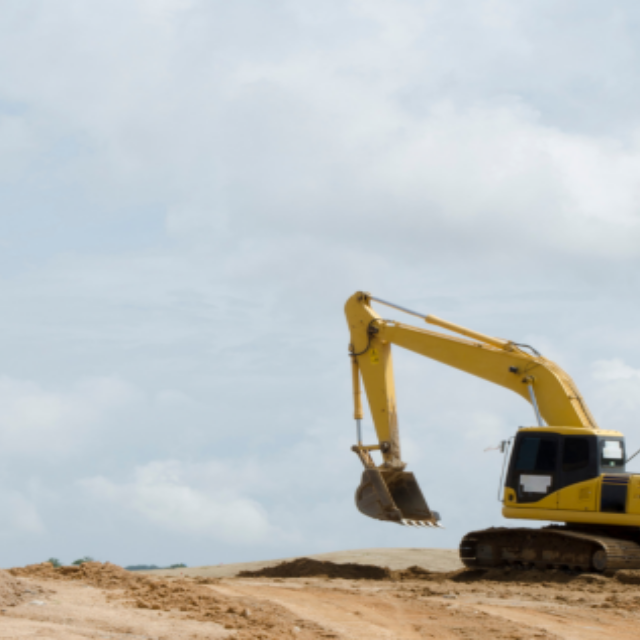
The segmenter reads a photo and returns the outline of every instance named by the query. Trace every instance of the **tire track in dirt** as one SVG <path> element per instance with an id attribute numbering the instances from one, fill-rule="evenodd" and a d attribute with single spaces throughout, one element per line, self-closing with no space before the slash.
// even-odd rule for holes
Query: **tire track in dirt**
<path id="1" fill-rule="evenodd" d="M 439 597 L 431 598 L 427 601 L 406 597 L 402 591 L 367 586 L 346 588 L 326 586 L 321 584 L 276 584 L 265 582 L 253 584 L 238 580 L 230 584 L 226 582 L 222 588 L 229 595 L 241 595 L 266 598 L 294 612 L 297 616 L 321 622 L 341 637 L 357 640 L 374 638 L 400 640 L 411 640 L 423 638 L 462 639 L 489 638 L 510 640 L 515 638 L 525 640 L 536 638 L 555 640 L 560 637 L 539 624 L 536 619 L 514 621 L 502 611 L 495 611 L 485 605 L 482 609 L 476 602 L 452 603 L 449 598 Z"/>

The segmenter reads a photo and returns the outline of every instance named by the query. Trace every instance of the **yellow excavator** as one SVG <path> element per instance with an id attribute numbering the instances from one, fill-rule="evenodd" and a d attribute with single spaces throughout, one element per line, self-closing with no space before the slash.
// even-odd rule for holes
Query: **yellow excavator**
<path id="1" fill-rule="evenodd" d="M 492 528 L 465 534 L 460 545 L 460 556 L 466 567 L 495 567 L 508 566 L 595 571 L 640 568 L 640 475 L 627 473 L 624 434 L 599 428 L 573 380 L 560 367 L 527 345 L 485 335 L 435 317 L 418 313 L 360 291 L 347 300 L 345 310 L 351 337 L 349 349 L 352 366 L 354 406 L 358 443 L 353 448 L 365 468 L 356 495 L 356 506 L 363 514 L 376 519 L 411 526 L 440 527 L 440 515 L 430 509 L 413 474 L 406 471 L 401 454 L 392 363 L 391 345 L 403 348 L 514 391 L 532 404 L 538 426 L 520 427 L 514 437 L 501 445 L 505 455 L 513 443 L 504 483 L 502 515 L 507 518 L 561 523 L 538 528 Z M 392 307 L 452 332 L 455 336 L 382 319 L 372 308 L 372 302 Z M 361 379 L 379 443 L 363 445 L 361 423 L 363 416 Z M 371 454 L 379 450 L 383 462 L 377 466 Z"/>

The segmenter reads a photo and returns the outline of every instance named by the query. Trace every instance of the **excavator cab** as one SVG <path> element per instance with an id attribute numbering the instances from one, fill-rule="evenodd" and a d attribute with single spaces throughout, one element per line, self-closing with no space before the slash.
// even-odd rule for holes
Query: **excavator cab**
<path id="1" fill-rule="evenodd" d="M 552 427 L 529 427 L 520 429 L 516 436 L 505 484 L 507 498 L 505 507 L 538 503 L 549 495 L 559 492 L 556 507 L 545 506 L 539 508 L 568 508 L 572 510 L 590 508 L 606 512 L 625 512 L 629 479 L 625 467 L 626 458 L 624 436 L 615 432 L 575 433 L 576 429 Z M 568 491 L 579 485 L 584 495 L 592 496 L 593 504 L 583 499 L 572 500 Z M 588 482 L 602 477 L 604 481 L 599 491 L 589 488 Z M 595 500 L 596 494 L 600 495 L 600 505 L 598 509 Z"/>

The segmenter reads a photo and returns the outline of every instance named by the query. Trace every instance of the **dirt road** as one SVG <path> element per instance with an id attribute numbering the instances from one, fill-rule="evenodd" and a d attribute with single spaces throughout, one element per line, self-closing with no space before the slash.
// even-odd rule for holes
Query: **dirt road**
<path id="1" fill-rule="evenodd" d="M 198 640 L 224 638 L 267 640 L 333 638 L 348 640 L 371 639 L 405 640 L 425 638 L 479 640 L 580 639 L 637 639 L 640 635 L 640 572 L 623 571 L 611 576 L 526 572 L 433 572 L 423 569 L 387 570 L 355 563 L 348 567 L 318 560 L 295 562 L 258 571 L 254 577 L 215 578 L 198 576 L 168 577 L 130 574 L 115 566 L 92 563 L 79 569 L 54 570 L 50 565 L 37 565 L 0 576 L 0 638 L 90 638 L 144 640 Z M 347 575 L 351 578 L 328 578 L 332 575 Z"/>

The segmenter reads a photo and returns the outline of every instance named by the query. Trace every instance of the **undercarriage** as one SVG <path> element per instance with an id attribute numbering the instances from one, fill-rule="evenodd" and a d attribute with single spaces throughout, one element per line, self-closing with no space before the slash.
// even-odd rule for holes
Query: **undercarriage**
<path id="1" fill-rule="evenodd" d="M 601 572 L 622 569 L 640 569 L 640 529 L 621 527 L 560 526 L 553 525 L 540 529 L 518 528 L 491 528 L 466 534 L 460 544 L 460 557 L 466 567 L 473 568 L 509 567 Z"/>

